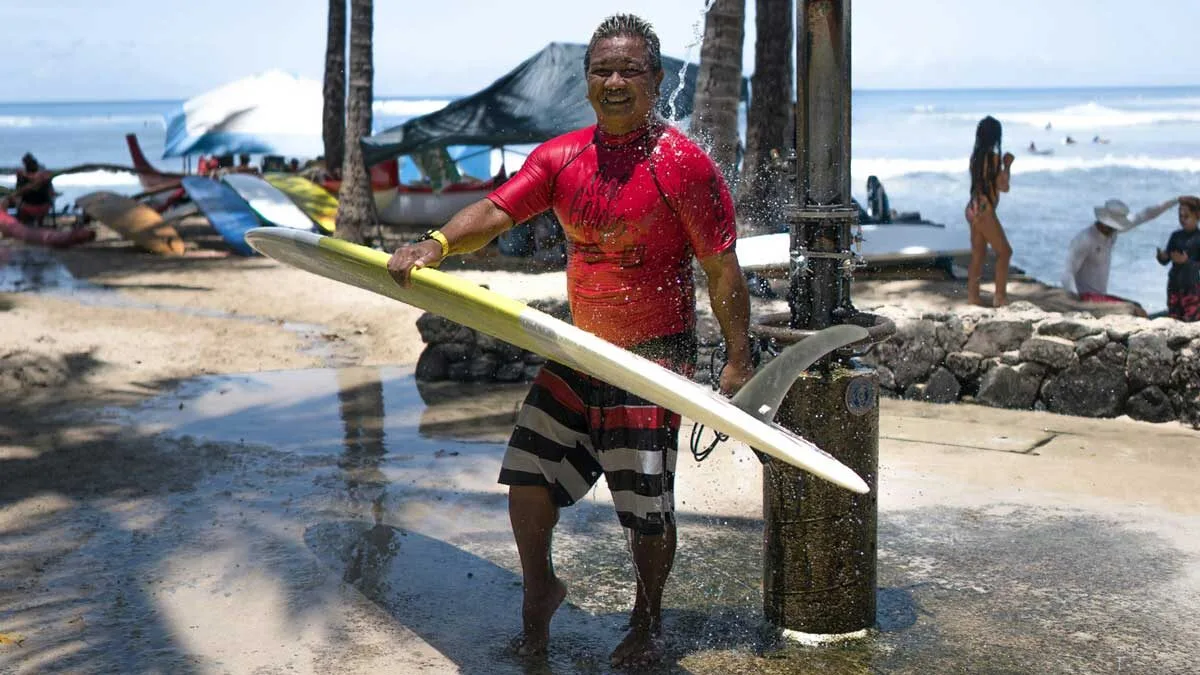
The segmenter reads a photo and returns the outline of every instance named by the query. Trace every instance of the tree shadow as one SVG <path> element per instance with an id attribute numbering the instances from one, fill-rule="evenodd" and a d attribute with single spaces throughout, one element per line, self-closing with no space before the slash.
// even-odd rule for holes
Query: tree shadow
<path id="1" fill-rule="evenodd" d="M 304 459 L 263 448 L 166 436 L 102 416 L 66 414 L 54 420 L 34 415 L 45 406 L 25 389 L 0 390 L 0 536 L 5 554 L 0 555 L 0 628 L 20 645 L 0 645 L 0 670 L 78 672 L 205 672 L 219 665 L 194 656 L 179 624 L 157 600 L 159 582 L 171 567 L 210 553 L 216 537 L 223 537 L 234 558 L 227 573 L 274 556 L 300 566 L 311 557 L 303 543 L 280 532 L 268 519 L 261 522 L 232 517 L 226 504 L 233 499 L 244 512 L 281 512 L 285 497 L 257 482 L 262 472 L 307 472 Z M 285 621 L 298 631 L 329 600 L 320 594 L 308 592 L 311 584 L 303 573 L 258 565 L 287 594 Z M 57 377 L 79 377 L 100 364 L 85 352 L 61 360 L 29 358 L 24 372 L 53 371 Z M 361 428 L 370 428 L 378 408 L 369 404 L 364 410 L 351 396 L 345 405 L 347 457 L 363 450 Z M 360 482 L 359 468 L 351 462 L 340 470 Z M 213 476 L 229 477 L 212 485 Z"/>

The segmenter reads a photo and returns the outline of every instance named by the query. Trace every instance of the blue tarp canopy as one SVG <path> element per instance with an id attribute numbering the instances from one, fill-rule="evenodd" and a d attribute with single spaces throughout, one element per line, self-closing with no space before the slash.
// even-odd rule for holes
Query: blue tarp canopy
<path id="1" fill-rule="evenodd" d="M 370 164 L 436 147 L 453 146 L 497 147 L 535 144 L 595 123 L 594 113 L 587 99 L 583 57 L 587 46 L 580 44 L 552 43 L 477 94 L 451 102 L 441 110 L 413 119 L 362 140 L 366 162 Z M 698 66 L 687 63 L 683 87 L 679 88 L 680 73 L 685 70 L 683 60 L 663 56 L 664 72 L 659 109 L 664 117 L 677 120 L 691 115 Z M 742 100 L 747 100 L 748 84 L 743 77 Z"/>

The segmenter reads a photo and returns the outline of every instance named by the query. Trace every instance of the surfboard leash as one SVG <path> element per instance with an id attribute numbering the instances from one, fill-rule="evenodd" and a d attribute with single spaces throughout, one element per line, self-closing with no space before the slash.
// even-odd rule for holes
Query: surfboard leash
<path id="1" fill-rule="evenodd" d="M 728 435 L 718 431 L 714 431 L 715 438 L 705 447 L 701 449 L 702 434 L 705 427 L 699 423 L 693 423 L 690 441 L 690 449 L 696 461 L 701 462 L 705 460 L 719 444 L 729 440 Z M 727 363 L 727 352 L 725 343 L 721 342 L 709 355 L 710 386 L 714 391 L 719 390 L 721 375 Z M 769 340 L 750 338 L 751 361 L 755 368 L 759 366 L 764 351 L 774 356 L 779 353 Z M 717 367 L 718 359 L 721 364 Z"/>

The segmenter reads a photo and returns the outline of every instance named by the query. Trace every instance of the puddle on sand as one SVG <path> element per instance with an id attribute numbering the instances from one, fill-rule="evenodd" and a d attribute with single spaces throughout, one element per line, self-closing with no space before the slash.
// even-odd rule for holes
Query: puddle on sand
<path id="1" fill-rule="evenodd" d="M 48 290 L 67 291 L 87 288 L 91 285 L 75 279 L 68 269 L 59 262 L 52 252 L 41 248 L 0 246 L 0 292 L 32 292 Z"/>
<path id="2" fill-rule="evenodd" d="M 528 385 L 506 386 L 416 382 L 410 367 L 356 368 L 288 370 L 239 375 L 206 376 L 189 380 L 172 392 L 133 408 L 108 409 L 103 416 L 135 423 L 147 429 L 175 436 L 191 436 L 211 441 L 269 445 L 278 450 L 302 454 L 318 454 L 343 445 L 354 429 L 375 430 L 384 438 L 384 449 L 401 453 L 404 448 L 388 448 L 389 439 L 403 439 L 418 435 L 428 438 L 501 440 L 510 430 Z"/>

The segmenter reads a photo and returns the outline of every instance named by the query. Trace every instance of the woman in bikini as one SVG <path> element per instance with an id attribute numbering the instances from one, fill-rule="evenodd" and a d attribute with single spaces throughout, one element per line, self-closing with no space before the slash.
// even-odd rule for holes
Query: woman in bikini
<path id="1" fill-rule="evenodd" d="M 1002 153 L 1001 143 L 1002 129 L 1000 123 L 989 115 L 979 122 L 973 151 L 970 159 L 971 197 L 965 212 L 971 235 L 971 258 L 968 269 L 968 303 L 983 305 L 980 295 L 981 279 L 987 248 L 991 246 L 996 256 L 994 307 L 1008 304 L 1006 289 L 1012 250 L 996 212 L 1000 192 L 1009 192 L 1010 167 L 1015 157 L 1010 153 Z"/>

